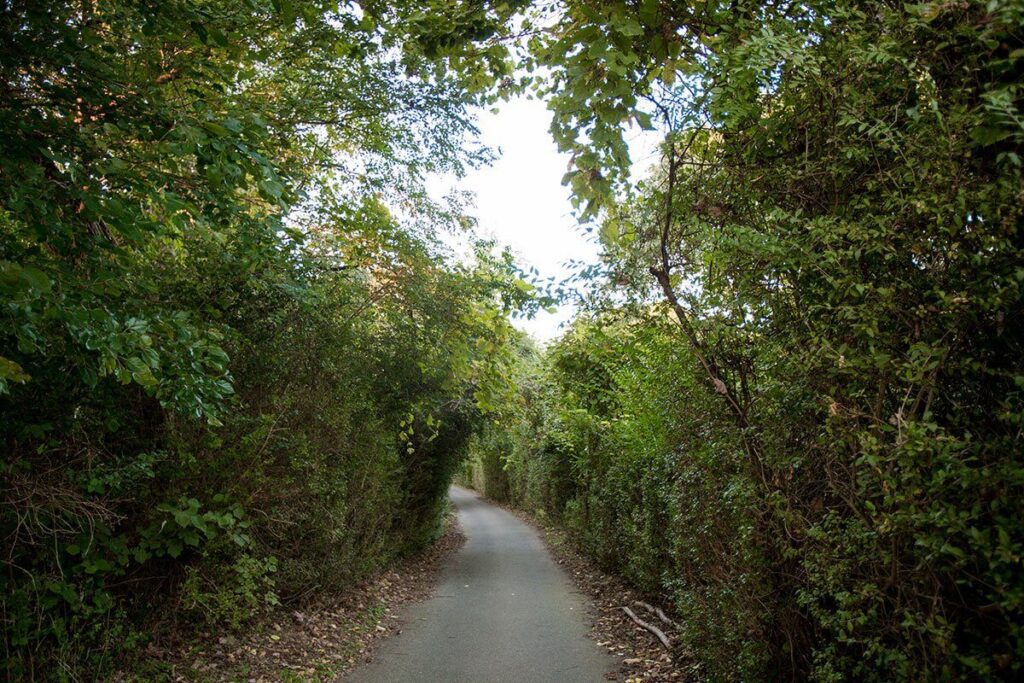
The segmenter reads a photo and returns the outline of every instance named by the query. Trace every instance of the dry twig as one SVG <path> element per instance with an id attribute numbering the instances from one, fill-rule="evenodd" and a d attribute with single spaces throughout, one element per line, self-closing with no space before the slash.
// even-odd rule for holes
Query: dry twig
<path id="1" fill-rule="evenodd" d="M 641 619 L 628 607 L 622 606 L 621 608 L 631 620 L 657 637 L 662 644 L 667 648 L 671 648 L 671 642 L 664 632 L 657 627 Z"/>

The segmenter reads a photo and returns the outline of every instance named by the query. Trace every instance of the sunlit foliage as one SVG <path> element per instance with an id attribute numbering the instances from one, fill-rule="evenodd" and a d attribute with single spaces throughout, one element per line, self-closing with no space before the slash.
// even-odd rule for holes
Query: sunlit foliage
<path id="1" fill-rule="evenodd" d="M 1022 125 L 1023 7 L 1019 2 L 891 3 L 642 2 L 566 2 L 552 31 L 533 37 L 534 56 L 552 75 L 539 85 L 550 97 L 556 139 L 575 159 L 567 179 L 604 245 L 602 297 L 545 356 L 539 416 L 493 438 L 504 444 L 504 465 L 488 465 L 489 441 L 481 460 L 511 498 L 564 519 L 594 555 L 681 611 L 685 647 L 712 679 L 920 680 L 1016 678 L 1024 665 L 1024 527 L 1021 523 L 1024 329 L 1022 325 Z M 628 183 L 626 134 L 638 126 L 655 128 L 664 139 L 660 161 L 636 188 Z"/>
<path id="2" fill-rule="evenodd" d="M 459 201 L 436 204 L 422 187 L 428 173 L 460 173 L 490 156 L 471 142 L 474 73 L 500 67 L 500 49 L 490 51 L 488 64 L 466 57 L 457 69 L 442 74 L 420 44 L 432 23 L 413 24 L 407 7 L 365 8 L 316 0 L 131 2 L 70 1 L 0 3 L 0 129 L 0 434 L 2 439 L 3 649 L 7 677 L 102 675 L 174 620 L 237 627 L 276 602 L 346 585 L 398 555 L 421 547 L 437 532 L 446 484 L 473 426 L 502 393 L 507 317 L 530 298 L 510 259 L 481 243 L 465 265 L 455 265 L 436 235 L 467 226 Z M 489 35 L 479 26 L 452 43 L 466 50 Z"/>

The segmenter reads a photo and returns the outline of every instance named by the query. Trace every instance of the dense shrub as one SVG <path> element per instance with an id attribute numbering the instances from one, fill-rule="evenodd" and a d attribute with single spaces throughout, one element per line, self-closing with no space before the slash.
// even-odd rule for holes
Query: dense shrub
<path id="1" fill-rule="evenodd" d="M 482 76 L 502 68 L 501 49 L 481 49 L 446 71 L 435 67 L 472 40 L 456 22 L 446 21 L 449 53 L 425 55 L 432 22 L 407 23 L 416 3 L 367 9 L 327 2 L 90 2 L 58 1 L 0 3 L 0 129 L 0 444 L 0 526 L 5 564 L 0 579 L 4 671 L 8 678 L 99 678 L 161 625 L 242 625 L 270 605 L 346 585 L 436 535 L 445 489 L 471 430 L 501 390 L 506 316 L 528 297 L 508 257 L 494 258 L 486 244 L 460 266 L 436 239 L 437 232 L 466 225 L 459 203 L 435 204 L 422 187 L 426 173 L 457 173 L 489 156 L 465 143 Z M 474 40 L 488 37 L 486 25 L 469 15 Z"/>
<path id="2" fill-rule="evenodd" d="M 572 184 L 584 218 L 595 218 L 604 250 L 592 308 L 545 356 L 545 398 L 525 440 L 513 427 L 503 448 L 508 495 L 561 517 L 591 554 L 680 610 L 684 643 L 710 679 L 811 678 L 817 680 L 965 680 L 1018 678 L 1024 664 L 1022 432 L 1024 379 L 1021 76 L 1021 3 L 944 3 L 566 3 L 551 32 L 534 40 L 534 55 L 554 71 L 548 85 L 558 143 L 573 153 Z M 664 137 L 660 162 L 638 186 L 627 185 L 626 122 L 657 128 Z M 538 491 L 531 471 L 561 480 Z"/>
<path id="3" fill-rule="evenodd" d="M 222 327 L 234 394 L 218 411 L 217 425 L 205 424 L 161 404 L 136 386 L 106 379 L 80 394 L 57 358 L 51 372 L 38 362 L 23 362 L 34 376 L 4 399 L 6 530 L 12 570 L 4 576 L 6 635 L 14 673 L 33 662 L 34 652 L 97 671 L 137 633 L 144 638 L 155 616 L 238 627 L 266 607 L 320 590 L 345 586 L 398 555 L 421 547 L 435 535 L 444 492 L 470 430 L 480 416 L 473 385 L 488 382 L 487 357 L 468 348 L 480 334 L 495 338 L 494 323 L 479 323 L 473 307 L 496 305 L 487 297 L 492 285 L 471 272 L 450 272 L 424 251 L 384 291 L 348 272 L 320 276 L 297 294 L 234 292 L 222 271 L 187 270 L 196 301 L 179 289 L 180 306 L 201 308 L 200 300 L 237 299 Z M 470 375 L 453 359 L 476 358 Z M 391 253 L 379 273 L 402 266 Z M 373 310 L 361 310 L 372 297 Z"/>
<path id="4" fill-rule="evenodd" d="M 646 594 L 677 606 L 686 647 L 700 654 L 706 671 L 713 676 L 764 673 L 765 642 L 757 637 L 771 611 L 771 599 L 765 594 L 764 557 L 754 540 L 751 512 L 758 500 L 745 471 L 742 450 L 727 420 L 693 374 L 693 360 L 664 315 L 626 319 L 619 314 L 592 322 L 579 321 L 540 357 L 531 358 L 519 385 L 531 387 L 504 420 L 472 440 L 467 480 L 487 494 L 544 515 L 567 528 L 574 540 L 606 569 L 623 575 Z"/>

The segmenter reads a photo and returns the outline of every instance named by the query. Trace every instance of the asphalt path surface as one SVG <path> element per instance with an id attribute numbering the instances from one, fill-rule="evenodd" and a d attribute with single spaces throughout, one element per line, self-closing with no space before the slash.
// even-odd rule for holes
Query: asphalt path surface
<path id="1" fill-rule="evenodd" d="M 405 624 L 401 633 L 381 644 L 372 662 L 351 672 L 346 679 L 355 683 L 450 682 L 494 682 L 517 681 L 566 683 L 604 680 L 604 672 L 616 670 L 616 661 L 587 636 L 586 604 L 543 545 L 536 531 L 510 514 L 468 490 L 453 486 L 449 496 L 457 508 L 466 543 L 443 569 L 439 585 L 430 599 L 409 607 L 400 615 Z"/>

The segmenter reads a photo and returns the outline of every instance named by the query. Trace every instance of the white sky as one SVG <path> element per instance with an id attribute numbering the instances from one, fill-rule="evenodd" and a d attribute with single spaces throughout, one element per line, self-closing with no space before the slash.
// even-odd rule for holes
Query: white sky
<path id="1" fill-rule="evenodd" d="M 499 152 L 499 157 L 493 165 L 472 172 L 460 185 L 476 195 L 476 214 L 481 235 L 495 237 L 499 243 L 510 246 L 523 267 L 536 267 L 542 279 L 553 275 L 559 280 L 569 274 L 565 265 L 570 259 L 597 262 L 598 247 L 594 239 L 588 239 L 570 212 L 569 189 L 561 185 L 561 179 L 568 169 L 569 155 L 559 154 L 548 130 L 551 116 L 542 101 L 521 98 L 503 104 L 497 114 L 483 113 L 479 122 L 482 142 Z M 563 303 L 554 314 L 540 311 L 534 319 L 515 321 L 518 326 L 540 340 L 547 340 L 559 335 L 559 325 L 572 317 L 572 307 Z"/>
<path id="2" fill-rule="evenodd" d="M 520 98 L 501 104 L 498 113 L 483 112 L 478 122 L 482 142 L 499 153 L 499 158 L 490 166 L 470 172 L 456 187 L 476 194 L 475 209 L 470 212 L 478 219 L 480 236 L 495 238 L 499 244 L 511 247 L 524 269 L 532 266 L 538 270 L 540 279 L 553 275 L 558 281 L 570 274 L 566 264 L 571 260 L 596 263 L 598 254 L 596 238 L 586 234 L 571 214 L 570 190 L 560 184 L 562 177 L 568 169 L 569 155 L 559 154 L 548 130 L 551 116 L 542 101 Z M 542 342 L 560 335 L 560 326 L 572 317 L 573 305 L 563 303 L 554 314 L 540 311 L 534 319 L 514 321 L 516 325 Z M 630 146 L 634 161 L 634 174 L 652 163 L 656 136 L 633 134 Z"/>

